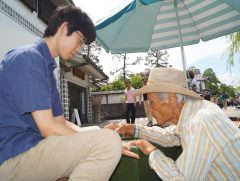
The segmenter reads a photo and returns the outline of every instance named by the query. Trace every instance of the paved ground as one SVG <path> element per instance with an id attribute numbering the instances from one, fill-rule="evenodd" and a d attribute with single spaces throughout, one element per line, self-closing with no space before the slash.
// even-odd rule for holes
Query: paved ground
<path id="1" fill-rule="evenodd" d="M 101 127 L 101 128 L 108 124 L 115 122 L 116 123 L 126 123 L 126 120 L 124 119 L 116 119 L 114 120 L 108 120 L 93 124 L 81 125 L 84 126 L 92 126 L 97 125 Z M 135 122 L 136 124 L 147 125 L 148 121 L 149 120 L 145 117 L 141 118 L 136 118 Z M 154 119 L 153 123 L 156 124 L 156 122 Z"/>
<path id="2" fill-rule="evenodd" d="M 226 111 L 225 109 L 221 109 L 228 115 L 226 116 L 231 117 L 240 118 L 240 109 L 237 109 L 239 108 L 228 106 L 230 107 L 227 107 Z"/>
<path id="3" fill-rule="evenodd" d="M 101 123 L 97 124 L 101 127 L 103 127 L 108 124 L 111 123 L 115 122 L 120 123 L 126 123 L 126 120 L 124 119 L 119 119 L 115 120 L 111 120 L 105 121 Z M 145 117 L 141 118 L 136 118 L 135 123 L 136 124 L 147 125 L 148 121 L 149 120 Z M 153 123 L 156 124 L 156 122 L 154 119 Z"/>
<path id="4" fill-rule="evenodd" d="M 238 126 L 240 126 L 240 109 L 238 109 L 234 107 L 227 107 L 226 111 L 224 108 L 223 110 L 227 115 L 228 117 L 237 118 L 239 118 L 235 121 L 232 122 L 234 123 Z M 126 123 L 125 119 L 115 119 L 117 120 L 112 120 L 104 121 L 100 123 L 96 124 L 87 125 L 85 126 L 97 125 L 101 127 L 103 127 L 108 124 L 113 122 L 122 123 Z M 147 125 L 148 121 L 149 120 L 145 117 L 143 118 L 136 118 L 135 122 L 136 124 Z M 156 124 L 156 122 L 154 119 L 153 124 Z"/>

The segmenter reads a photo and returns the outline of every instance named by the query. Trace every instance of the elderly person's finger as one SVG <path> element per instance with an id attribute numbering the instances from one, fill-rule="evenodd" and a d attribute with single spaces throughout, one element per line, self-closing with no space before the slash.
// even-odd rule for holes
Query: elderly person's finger
<path id="1" fill-rule="evenodd" d="M 121 126 L 116 129 L 116 131 L 120 134 L 126 135 L 130 136 L 133 135 L 134 131 L 134 126 L 131 124 L 122 124 Z"/>
<path id="2" fill-rule="evenodd" d="M 156 150 L 156 147 L 154 146 L 146 140 L 144 139 L 140 139 L 138 140 L 134 140 L 129 142 L 128 144 L 132 145 L 133 146 L 137 146 L 144 154 L 149 155 L 150 155 L 152 151 Z"/>
<path id="3" fill-rule="evenodd" d="M 126 156 L 138 159 L 140 158 L 139 155 L 131 151 L 131 147 L 133 147 L 127 143 L 123 142 L 123 147 L 122 154 Z"/>
<path id="4" fill-rule="evenodd" d="M 111 123 L 103 127 L 106 128 L 114 130 L 118 129 L 120 126 L 120 124 L 116 123 Z"/>

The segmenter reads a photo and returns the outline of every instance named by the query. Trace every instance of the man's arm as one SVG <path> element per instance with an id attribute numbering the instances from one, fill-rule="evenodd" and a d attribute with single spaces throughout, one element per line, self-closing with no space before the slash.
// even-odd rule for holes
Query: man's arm
<path id="1" fill-rule="evenodd" d="M 62 135 L 60 136 L 66 135 L 70 135 L 78 132 L 72 127 L 68 126 L 67 125 L 65 121 L 64 121 L 62 117 L 58 117 L 54 119 L 51 108 L 47 110 L 41 110 L 32 112 L 33 119 L 34 119 L 39 129 L 42 136 L 44 137 L 58 135 Z"/>
<path id="2" fill-rule="evenodd" d="M 76 132 L 80 132 L 82 128 L 81 128 L 73 123 L 65 119 L 65 118 L 62 114 L 61 116 L 55 117 L 54 116 L 54 120 L 60 123 L 65 125 L 70 128 L 76 131 Z"/>

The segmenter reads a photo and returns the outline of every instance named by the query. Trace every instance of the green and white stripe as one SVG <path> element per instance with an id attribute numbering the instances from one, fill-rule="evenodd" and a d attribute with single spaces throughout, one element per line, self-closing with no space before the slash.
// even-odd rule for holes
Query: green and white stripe
<path id="1" fill-rule="evenodd" d="M 239 0 L 230 0 L 226 1 L 216 0 L 165 0 L 160 4 L 159 11 L 153 31 L 150 47 L 154 49 L 165 49 L 180 46 L 179 28 L 181 30 L 182 40 L 182 45 L 189 45 L 198 43 L 200 40 L 205 41 L 213 39 L 230 33 L 236 31 L 236 29 L 240 29 L 240 13 Z M 176 12 L 178 12 L 178 16 L 180 27 L 178 27 L 177 21 Z M 174 2 L 176 2 L 177 6 L 174 6 Z"/>

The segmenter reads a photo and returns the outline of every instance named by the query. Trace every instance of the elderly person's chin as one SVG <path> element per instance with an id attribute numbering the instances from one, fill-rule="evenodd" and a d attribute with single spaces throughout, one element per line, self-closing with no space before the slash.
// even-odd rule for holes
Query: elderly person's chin
<path id="1" fill-rule="evenodd" d="M 161 127 L 167 127 L 171 125 L 175 125 L 177 123 L 170 122 L 166 122 L 162 124 Z"/>

